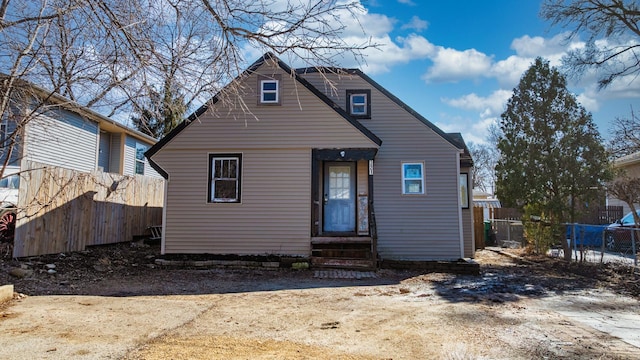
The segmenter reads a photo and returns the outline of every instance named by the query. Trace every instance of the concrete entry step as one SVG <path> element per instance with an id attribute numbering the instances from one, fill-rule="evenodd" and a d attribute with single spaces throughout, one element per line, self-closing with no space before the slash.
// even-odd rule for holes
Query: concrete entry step
<path id="1" fill-rule="evenodd" d="M 371 270 L 376 269 L 376 261 L 369 259 L 345 258 L 321 257 L 312 256 L 311 259 L 311 266 L 314 268 L 328 268 L 341 269 L 364 270 Z"/>
<path id="2" fill-rule="evenodd" d="M 356 279 L 358 280 L 368 278 L 376 278 L 377 276 L 375 272 L 371 271 L 356 271 L 352 270 L 330 269 L 323 270 L 314 270 L 314 278 L 329 279 Z"/>

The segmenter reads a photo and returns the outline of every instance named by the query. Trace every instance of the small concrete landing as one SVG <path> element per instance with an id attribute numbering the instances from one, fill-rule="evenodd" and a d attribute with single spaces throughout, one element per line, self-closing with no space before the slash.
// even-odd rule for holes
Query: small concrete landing
<path id="1" fill-rule="evenodd" d="M 323 270 L 314 270 L 314 278 L 329 279 L 356 279 L 358 280 L 368 278 L 377 278 L 376 273 L 371 271 L 359 271 L 336 269 L 327 269 Z"/>
<path id="2" fill-rule="evenodd" d="M 356 270 L 364 271 L 376 269 L 376 260 L 357 258 L 343 258 L 327 257 L 323 257 L 311 256 L 311 266 L 315 268 L 335 269 Z"/>

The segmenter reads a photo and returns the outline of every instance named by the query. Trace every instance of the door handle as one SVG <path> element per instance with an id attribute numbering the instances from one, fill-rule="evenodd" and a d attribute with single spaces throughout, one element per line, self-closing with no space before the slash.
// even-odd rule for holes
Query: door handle
<path id="1" fill-rule="evenodd" d="M 327 194 L 324 194 L 324 200 L 323 198 L 324 204 L 325 206 L 328 202 L 328 198 Z"/>

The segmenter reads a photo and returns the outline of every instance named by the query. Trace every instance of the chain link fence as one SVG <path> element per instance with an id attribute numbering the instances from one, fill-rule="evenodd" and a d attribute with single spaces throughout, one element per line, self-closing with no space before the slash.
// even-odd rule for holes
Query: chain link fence
<path id="1" fill-rule="evenodd" d="M 626 227 L 614 225 L 599 225 L 579 224 L 566 224 L 566 240 L 573 250 L 572 258 L 577 261 L 606 262 L 610 262 L 615 261 L 627 263 L 637 266 L 640 241 L 640 228 Z"/>
<path id="2" fill-rule="evenodd" d="M 487 246 L 494 246 L 510 248 L 516 248 L 523 247 L 527 244 L 525 242 L 523 225 L 522 221 L 517 220 L 495 219 L 491 219 L 487 221 L 491 227 L 487 229 L 486 240 Z"/>

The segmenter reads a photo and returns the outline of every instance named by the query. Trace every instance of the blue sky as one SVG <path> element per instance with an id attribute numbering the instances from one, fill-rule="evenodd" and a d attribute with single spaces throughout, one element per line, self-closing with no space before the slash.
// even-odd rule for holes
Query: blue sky
<path id="1" fill-rule="evenodd" d="M 524 0 L 458 1 L 380 0 L 362 1 L 363 12 L 359 17 L 361 25 L 374 42 L 382 44 L 380 50 L 366 50 L 366 64 L 343 64 L 344 67 L 358 67 L 418 112 L 447 132 L 461 132 L 467 142 L 482 142 L 486 140 L 488 126 L 498 120 L 511 93 L 523 73 L 537 56 L 548 59 L 552 66 L 560 66 L 562 56 L 569 47 L 585 45 L 579 38 L 566 42 L 566 29 L 551 26 L 539 17 L 541 1 Z M 593 114 L 594 120 L 605 139 L 613 118 L 629 116 L 631 106 L 640 111 L 640 79 L 622 79 L 605 90 L 597 91 L 596 76 L 588 74 L 578 80 L 569 80 L 569 88 L 585 108 Z M 362 30 L 348 25 L 346 36 L 362 37 Z"/>

